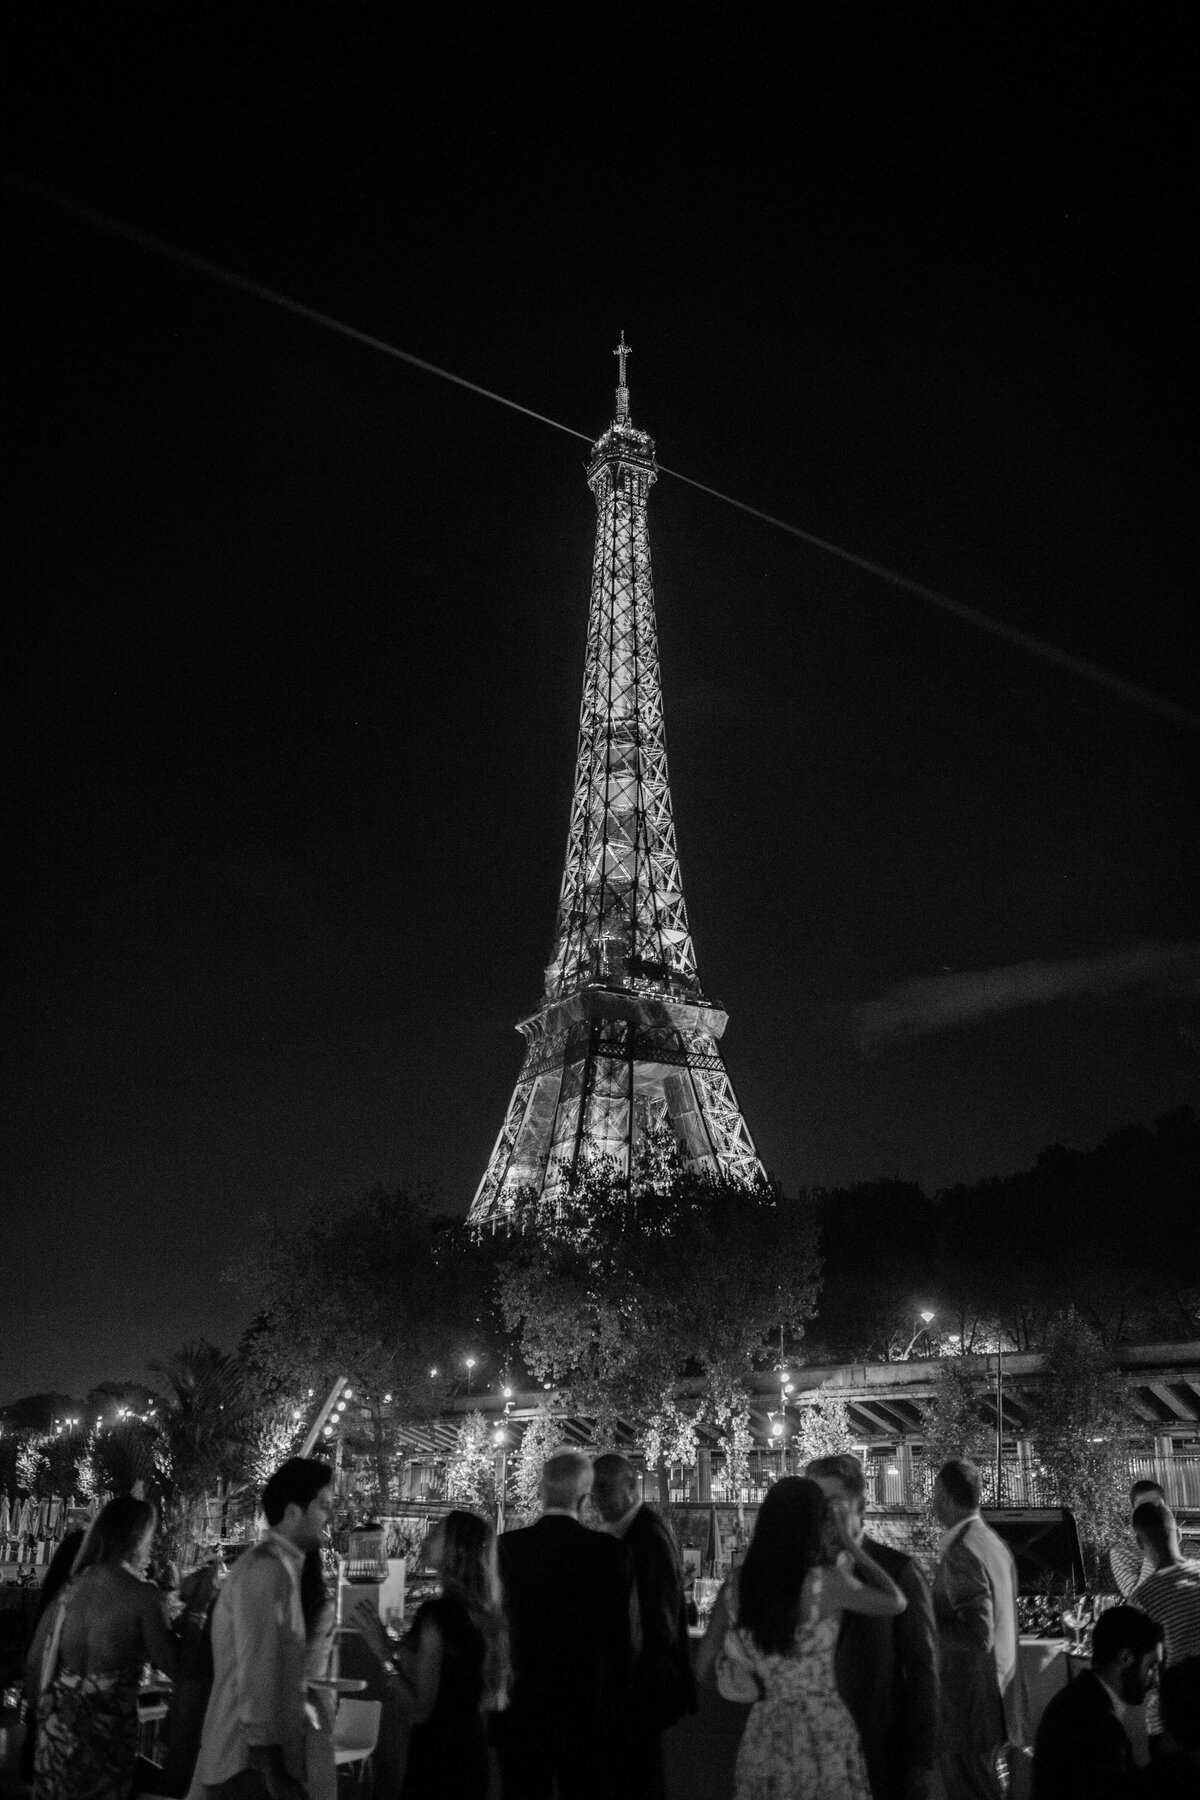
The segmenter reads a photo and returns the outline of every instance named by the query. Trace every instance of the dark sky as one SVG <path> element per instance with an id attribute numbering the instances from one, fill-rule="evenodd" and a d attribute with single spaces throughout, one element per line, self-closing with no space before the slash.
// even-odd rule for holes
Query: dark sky
<path id="1" fill-rule="evenodd" d="M 521 1060 L 514 1023 L 535 1005 L 550 941 L 569 810 L 594 518 L 582 444 L 149 254 L 9 185 L 0 190 L 5 250 L 7 909 L 0 1397 L 128 1375 L 198 1332 L 231 1345 L 251 1308 L 221 1276 L 258 1228 L 376 1183 L 420 1182 L 461 1211 L 478 1183 Z M 345 10 L 328 33 L 262 42 L 138 8 L 99 10 L 5 45 L 4 170 L 155 233 L 594 436 L 610 421 L 618 332 L 628 335 L 634 421 L 655 434 L 661 461 L 1186 706 L 1195 706 L 1195 31 L 1182 7 L 1135 40 L 1071 7 L 1031 38 L 1016 16 L 889 40 L 849 13 L 844 35 L 738 35 L 624 13 L 564 16 L 561 38 L 517 8 L 434 39 L 373 37 Z M 897 1174 L 935 1186 L 1024 1167 L 1051 1141 L 1082 1146 L 1191 1098 L 1184 1027 L 1200 1025 L 1196 831 L 1200 734 L 1066 673 L 663 476 L 651 497 L 651 530 L 676 824 L 702 979 L 730 1010 L 725 1056 L 763 1159 L 789 1189 Z"/>

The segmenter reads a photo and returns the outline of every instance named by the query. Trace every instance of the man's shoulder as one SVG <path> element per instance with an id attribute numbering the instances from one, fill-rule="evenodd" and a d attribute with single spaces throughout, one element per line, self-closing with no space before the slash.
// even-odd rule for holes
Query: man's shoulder
<path id="1" fill-rule="evenodd" d="M 677 1544 L 668 1522 L 652 1507 L 643 1503 L 636 1513 L 625 1535 L 625 1543 L 660 1543 L 674 1551 Z"/>
<path id="2" fill-rule="evenodd" d="M 1129 1603 L 1147 1611 L 1155 1605 L 1172 1605 L 1185 1601 L 1191 1603 L 1194 1595 L 1200 1601 L 1200 1562 L 1185 1561 L 1156 1571 L 1142 1580 L 1129 1595 Z"/>
<path id="3" fill-rule="evenodd" d="M 222 1584 L 221 1592 L 232 1596 L 246 1588 L 258 1589 L 289 1582 L 288 1571 L 282 1559 L 268 1539 L 261 1539 L 240 1555 Z"/>
<path id="4" fill-rule="evenodd" d="M 920 1574 L 919 1566 L 912 1556 L 892 1546 L 870 1536 L 864 1534 L 862 1541 L 864 1548 L 870 1556 L 893 1580 L 897 1581 L 914 1569 Z"/>

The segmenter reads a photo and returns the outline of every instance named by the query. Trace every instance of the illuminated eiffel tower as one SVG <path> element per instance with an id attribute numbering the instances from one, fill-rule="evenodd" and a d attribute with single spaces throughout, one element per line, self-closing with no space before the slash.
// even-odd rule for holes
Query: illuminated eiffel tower
<path id="1" fill-rule="evenodd" d="M 762 1171 L 717 1046 L 728 1016 L 701 988 L 686 913 L 670 797 L 646 510 L 649 490 L 657 475 L 653 440 L 631 424 L 622 332 L 615 420 L 593 447 L 587 473 L 598 511 L 575 785 L 554 945 L 540 1009 L 517 1026 L 528 1046 L 512 1098 L 469 1217 L 477 1226 L 502 1222 L 516 1190 L 528 1186 L 551 1197 L 569 1182 L 585 1150 L 613 1157 L 628 1176 L 640 1134 L 669 1123 L 688 1162 L 748 1178 Z"/>

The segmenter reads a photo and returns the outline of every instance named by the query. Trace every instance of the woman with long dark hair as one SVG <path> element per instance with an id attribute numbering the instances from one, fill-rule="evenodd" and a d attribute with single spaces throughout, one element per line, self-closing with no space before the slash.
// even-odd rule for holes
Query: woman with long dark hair
<path id="1" fill-rule="evenodd" d="M 743 1566 L 721 1589 L 698 1660 L 697 1675 L 702 1680 L 732 1669 L 755 1702 L 738 1751 L 736 1800 L 871 1800 L 866 1768 L 856 1728 L 835 1687 L 834 1655 L 842 1613 L 850 1611 L 891 1618 L 905 1610 L 905 1596 L 850 1535 L 842 1512 L 827 1504 L 819 1484 L 806 1478 L 786 1477 L 768 1489 Z M 851 1567 L 821 1566 L 825 1525 Z"/>
<path id="2" fill-rule="evenodd" d="M 27 1666 L 27 1681 L 38 1696 L 33 1800 L 126 1800 L 133 1786 L 138 1744 L 137 1696 L 142 1665 L 147 1661 L 171 1676 L 176 1670 L 176 1644 L 168 1625 L 165 1596 L 145 1578 L 157 1520 L 151 1504 L 127 1495 L 110 1501 L 93 1520 L 77 1553 L 70 1580 L 56 1604 L 46 1611 L 35 1634 Z"/>
<path id="3" fill-rule="evenodd" d="M 487 1800 L 489 1775 L 484 1715 L 506 1705 L 510 1674 L 507 1630 L 498 1573 L 494 1532 L 478 1515 L 457 1509 L 448 1514 L 426 1542 L 426 1562 L 439 1573 L 441 1593 L 421 1605 L 409 1634 L 394 1656 L 375 1609 L 365 1602 L 356 1615 L 368 1641 L 398 1685 L 401 1713 L 412 1726 L 400 1800 Z"/>

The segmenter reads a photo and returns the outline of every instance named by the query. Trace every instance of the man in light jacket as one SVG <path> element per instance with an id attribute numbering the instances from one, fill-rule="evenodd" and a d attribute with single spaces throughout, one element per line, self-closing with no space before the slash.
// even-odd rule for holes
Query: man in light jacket
<path id="1" fill-rule="evenodd" d="M 978 1469 L 970 1462 L 952 1457 L 939 1470 L 933 1493 L 934 1514 L 945 1529 L 933 1592 L 941 1655 L 941 1708 L 939 1762 L 947 1800 L 999 1800 L 1001 1792 L 996 1773 L 996 1757 L 1005 1745 L 1024 1746 L 1030 1742 L 1029 1711 L 1019 1657 L 1016 1564 L 1004 1541 L 983 1522 L 979 1509 L 981 1483 Z"/>
<path id="2" fill-rule="evenodd" d="M 300 1576 L 306 1553 L 322 1544 L 333 1501 L 333 1471 L 325 1462 L 293 1457 L 276 1470 L 263 1489 L 262 1502 L 268 1529 L 261 1541 L 241 1556 L 220 1590 L 212 1617 L 213 1685 L 204 1721 L 197 1776 L 211 1800 L 304 1800 L 306 1738 L 309 1729 L 305 1708 L 305 1629 L 300 1599 Z"/>

